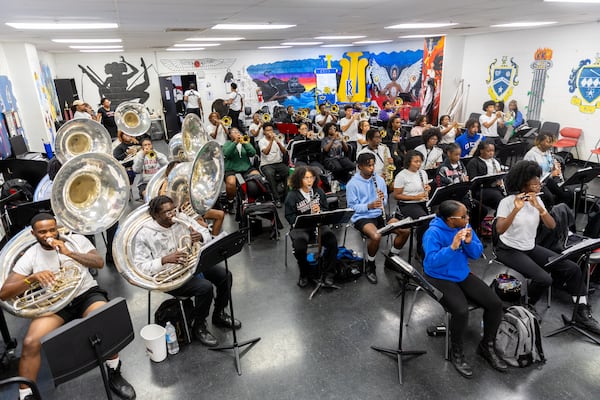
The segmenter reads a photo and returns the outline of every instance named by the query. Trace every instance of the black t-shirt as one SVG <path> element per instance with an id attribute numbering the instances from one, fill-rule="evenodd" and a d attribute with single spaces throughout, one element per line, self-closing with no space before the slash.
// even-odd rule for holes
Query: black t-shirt
<path id="1" fill-rule="evenodd" d="M 99 107 L 98 111 L 102 116 L 101 120 L 101 124 L 107 129 L 111 136 L 113 138 L 117 137 L 117 128 L 114 117 L 114 110 L 107 110 L 103 107 Z"/>

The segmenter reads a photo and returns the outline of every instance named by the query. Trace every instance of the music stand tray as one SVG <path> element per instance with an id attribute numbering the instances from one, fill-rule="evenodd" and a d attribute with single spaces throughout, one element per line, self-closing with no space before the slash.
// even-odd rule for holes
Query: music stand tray
<path id="1" fill-rule="evenodd" d="M 298 141 L 293 141 L 290 150 L 290 156 L 292 160 L 297 159 L 310 161 L 311 156 L 321 154 L 321 140 L 306 140 L 302 141 L 296 140 Z"/>
<path id="2" fill-rule="evenodd" d="M 589 257 L 592 251 L 600 247 L 600 238 L 596 238 L 592 239 L 586 239 L 579 243 L 571 247 L 566 249 L 560 254 L 555 257 L 550 258 L 545 265 L 546 268 L 551 266 L 560 261 L 575 256 L 579 256 L 578 265 L 582 272 L 582 280 L 586 279 L 588 272 L 588 263 Z M 573 309 L 573 313 L 570 321 L 563 313 L 562 317 L 564 324 L 562 327 L 545 335 L 547 338 L 572 329 L 585 336 L 593 342 L 600 346 L 600 340 L 599 340 L 581 328 L 575 325 L 574 319 L 575 317 L 577 307 L 579 303 L 580 295 L 577 295 Z"/>
<path id="3" fill-rule="evenodd" d="M 102 364 L 109 357 L 117 353 L 133 341 L 134 337 L 133 327 L 125 298 L 117 297 L 100 308 L 90 313 L 87 317 L 74 320 L 58 328 L 42 338 L 41 343 L 47 358 L 54 380 L 55 386 L 68 381 L 96 367 L 100 368 L 108 400 L 112 399 L 106 371 Z"/>
<path id="4" fill-rule="evenodd" d="M 408 240 L 409 244 L 409 249 L 408 260 L 409 264 L 412 260 L 413 238 L 415 229 L 417 226 L 430 221 L 437 215 L 433 214 L 429 214 L 415 219 L 408 217 L 400 221 L 396 222 L 392 224 L 389 224 L 378 230 L 378 233 L 383 236 L 388 235 L 398 228 L 406 228 L 410 229 L 410 235 Z"/>
<path id="5" fill-rule="evenodd" d="M 471 188 L 472 191 L 475 191 L 484 185 L 493 183 L 494 182 L 503 178 L 506 174 L 505 172 L 501 172 L 503 173 L 494 174 L 490 175 L 478 176 L 470 180 Z"/>
<path id="6" fill-rule="evenodd" d="M 447 200 L 456 200 L 462 203 L 462 200 L 466 195 L 471 185 L 470 182 L 462 182 L 436 188 L 431 199 L 428 200 L 427 205 L 429 207 L 436 206 Z"/>
<path id="7" fill-rule="evenodd" d="M 246 233 L 242 230 L 239 230 L 230 234 L 225 234 L 217 239 L 212 241 L 202 248 L 199 258 L 198 266 L 195 273 L 201 272 L 209 266 L 213 266 L 220 262 L 224 261 L 227 276 L 229 275 L 228 258 L 233 256 L 241 251 L 247 239 Z M 236 368 L 238 375 L 242 376 L 241 363 L 240 359 L 241 355 L 239 349 L 248 345 L 252 346 L 262 339 L 259 337 L 238 343 L 236 329 L 232 326 L 233 343 L 230 345 L 226 345 L 209 348 L 214 351 L 233 350 L 234 354 Z M 232 322 L 235 321 L 231 290 L 229 290 L 229 306 Z M 249 351 L 250 347 L 245 351 Z"/>
<path id="8" fill-rule="evenodd" d="M 582 185 L 591 181 L 595 178 L 600 175 L 600 167 L 590 167 L 582 169 L 577 171 L 572 175 L 563 183 L 560 185 L 563 186 Z"/>

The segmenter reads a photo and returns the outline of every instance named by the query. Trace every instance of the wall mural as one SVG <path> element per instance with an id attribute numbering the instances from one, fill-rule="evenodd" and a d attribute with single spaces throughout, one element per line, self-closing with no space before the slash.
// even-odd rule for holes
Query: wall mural
<path id="1" fill-rule="evenodd" d="M 38 98 L 44 117 L 44 121 L 46 126 L 47 132 L 47 137 L 50 143 L 54 143 L 55 130 L 54 123 L 56 119 L 56 109 L 54 109 L 51 98 L 45 83 L 37 72 L 34 72 L 34 80 L 39 99 Z"/>
<path id="2" fill-rule="evenodd" d="M 580 60 L 578 67 L 572 69 L 568 83 L 570 93 L 575 93 L 571 100 L 571 104 L 576 105 L 581 113 L 591 114 L 600 108 L 600 56 L 597 56 L 594 62 L 589 59 Z"/>
<path id="3" fill-rule="evenodd" d="M 497 58 L 490 64 L 488 72 L 488 78 L 485 83 L 488 84 L 488 93 L 493 101 L 501 101 L 506 102 L 511 97 L 514 87 L 518 85 L 518 66 L 511 56 L 509 64 L 507 56 L 502 56 L 500 65 L 497 65 Z"/>
<path id="4" fill-rule="evenodd" d="M 435 124 L 438 119 L 441 95 L 441 90 L 445 37 L 438 37 L 426 38 L 423 59 L 422 77 L 421 81 L 422 86 L 420 96 L 421 114 L 427 116 L 430 123 Z"/>
<path id="5" fill-rule="evenodd" d="M 140 58 L 140 64 L 142 71 L 121 56 L 119 61 L 108 63 L 104 65 L 104 72 L 106 76 L 102 78 L 89 66 L 78 65 L 84 75 L 88 77 L 98 88 L 99 98 L 107 97 L 112 103 L 116 105 L 126 101 L 138 101 L 144 104 L 148 99 L 150 95 L 147 90 L 150 84 L 148 70 L 151 66 L 147 67 L 143 58 Z"/>
<path id="6" fill-rule="evenodd" d="M 15 116 L 18 121 L 17 106 L 17 101 L 13 93 L 11 80 L 9 80 L 7 76 L 0 76 L 0 148 L 0 158 L 4 159 L 11 155 L 11 148 L 9 140 L 9 131 L 12 135 L 24 133 L 21 127 L 15 123 Z"/>
<path id="7" fill-rule="evenodd" d="M 55 86 L 53 81 L 52 74 L 49 66 L 40 62 L 41 78 L 43 86 L 45 97 L 49 105 L 52 118 L 53 121 L 62 116 L 59 114 L 60 110 L 60 106 Z"/>
<path id="8" fill-rule="evenodd" d="M 529 97 L 529 102 L 526 108 L 527 112 L 526 119 L 540 120 L 541 108 L 543 101 L 543 94 L 545 89 L 547 74 L 547 70 L 551 68 L 553 64 L 551 60 L 553 55 L 552 49 L 546 48 L 538 48 L 534 54 L 534 62 L 530 65 L 533 72 L 532 86 L 528 93 Z"/>

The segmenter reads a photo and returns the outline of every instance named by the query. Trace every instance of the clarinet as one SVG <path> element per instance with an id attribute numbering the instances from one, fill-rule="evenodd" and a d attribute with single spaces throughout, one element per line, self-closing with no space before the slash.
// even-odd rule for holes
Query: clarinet
<path id="1" fill-rule="evenodd" d="M 421 175 L 422 170 L 418 170 L 417 172 L 421 181 L 423 188 L 424 192 L 426 192 L 426 187 L 425 189 L 426 184 L 422 174 Z M 431 209 L 427 204 L 427 200 L 429 199 L 429 195 L 427 193 L 427 199 L 425 203 L 428 213 L 431 214 Z"/>
<path id="2" fill-rule="evenodd" d="M 378 193 L 378 187 L 376 177 L 375 173 L 374 175 L 373 173 L 372 180 L 375 190 L 377 197 L 379 197 L 377 191 Z M 386 222 L 386 217 L 385 206 L 382 201 L 381 209 L 382 213 L 382 217 Z"/>
<path id="3" fill-rule="evenodd" d="M 504 180 L 502 179 L 501 178 L 500 183 L 498 186 L 505 197 L 507 196 L 507 192 L 504 184 Z M 492 159 L 492 162 L 495 175 L 496 174 L 500 172 L 496 166 L 496 162 L 498 162 L 494 159 Z"/>

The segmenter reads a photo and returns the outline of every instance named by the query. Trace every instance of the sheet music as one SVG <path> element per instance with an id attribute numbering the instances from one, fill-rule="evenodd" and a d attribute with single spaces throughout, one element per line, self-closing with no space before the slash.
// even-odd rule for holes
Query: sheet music
<path id="1" fill-rule="evenodd" d="M 423 216 L 416 219 L 412 219 L 411 217 L 407 217 L 399 221 L 387 225 L 382 228 L 378 229 L 378 234 L 385 235 L 396 229 L 401 228 L 412 223 L 417 223 L 427 221 L 432 219 L 437 215 L 433 214 L 428 214 L 430 215 Z"/>

